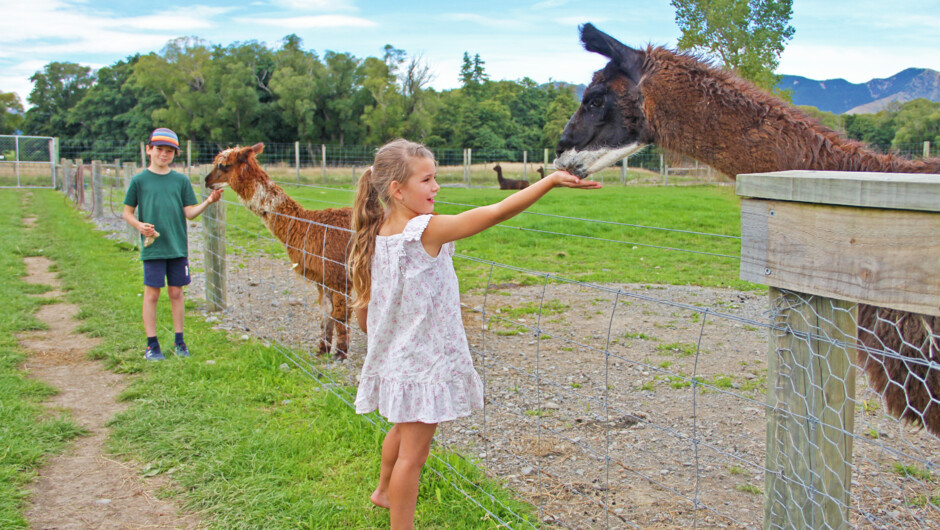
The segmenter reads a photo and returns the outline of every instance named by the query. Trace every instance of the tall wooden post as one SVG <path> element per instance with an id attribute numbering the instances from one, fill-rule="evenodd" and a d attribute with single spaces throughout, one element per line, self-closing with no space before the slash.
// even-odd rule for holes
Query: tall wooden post
<path id="1" fill-rule="evenodd" d="M 327 183 L 326 162 L 326 148 L 325 144 L 321 144 L 321 161 L 323 180 L 324 185 Z"/>
<path id="2" fill-rule="evenodd" d="M 840 345 L 855 343 L 857 335 L 856 303 L 940 316 L 940 277 L 935 269 L 940 260 L 940 245 L 936 244 L 940 222 L 940 175 L 794 171 L 738 175 L 736 185 L 742 200 L 742 236 L 741 279 L 770 286 L 770 302 L 774 317 L 768 351 L 767 442 L 764 511 L 764 528 L 842 528 L 849 525 L 850 492 L 853 464 L 855 385 L 854 349 Z"/>
<path id="3" fill-rule="evenodd" d="M 523 150 L 523 172 L 522 179 L 526 181 L 527 171 L 527 150 Z"/>
<path id="4" fill-rule="evenodd" d="M 134 163 L 130 162 L 123 163 L 123 185 L 124 193 L 125 197 L 128 189 L 129 189 L 132 177 L 136 174 L 136 167 Z M 125 233 L 125 238 L 127 242 L 136 247 L 139 247 L 141 243 L 140 234 L 136 229 L 129 224 L 126 224 Z M 122 198 L 122 205 L 123 203 L 123 196 Z"/>
<path id="5" fill-rule="evenodd" d="M 543 167 L 546 174 L 553 172 L 549 170 L 549 149 L 545 148 L 543 152 Z"/>
<path id="6" fill-rule="evenodd" d="M 208 311 L 218 311 L 225 310 L 227 306 L 226 287 L 226 256 L 225 233 L 225 201 L 218 201 L 207 208 L 202 215 L 204 234 L 205 292 Z M 210 190 L 203 187 L 202 194 L 203 200 L 209 196 Z"/>
<path id="7" fill-rule="evenodd" d="M 92 180 L 93 202 L 93 218 L 99 218 L 103 217 L 103 197 L 102 174 L 102 163 L 98 160 L 92 160 Z"/>
<path id="8" fill-rule="evenodd" d="M 622 160 L 621 171 L 621 184 L 625 186 L 628 164 L 628 157 L 624 157 Z"/>
<path id="9" fill-rule="evenodd" d="M 296 178 L 297 184 L 300 184 L 300 148 L 299 141 L 295 141 L 295 158 Z"/>

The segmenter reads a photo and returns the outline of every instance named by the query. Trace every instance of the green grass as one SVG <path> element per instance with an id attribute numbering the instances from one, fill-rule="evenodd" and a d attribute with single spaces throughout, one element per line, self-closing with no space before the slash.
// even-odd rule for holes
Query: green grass
<path id="1" fill-rule="evenodd" d="M 44 302 L 26 295 L 44 292 L 46 287 L 26 284 L 20 280 L 26 273 L 23 258 L 39 254 L 38 248 L 23 243 L 25 231 L 21 219 L 26 211 L 32 214 L 40 210 L 36 206 L 22 207 L 25 192 L 4 191 L 0 196 L 0 294 L 4 310 L 0 323 L 0 431 L 0 528 L 27 528 L 27 523 L 22 514 L 27 484 L 35 475 L 36 470 L 49 456 L 62 450 L 66 442 L 82 432 L 81 428 L 72 421 L 68 414 L 46 412 L 40 403 L 55 392 L 52 388 L 34 379 L 26 378 L 18 368 L 25 358 L 25 351 L 20 348 L 14 335 L 21 332 L 46 328 L 32 314 Z"/>
<path id="2" fill-rule="evenodd" d="M 3 276 L 3 301 L 16 310 L 5 312 L 4 331 L 37 325 L 29 315 L 36 303 L 23 297 L 17 277 L 22 274 L 22 256 L 42 251 L 56 262 L 70 301 L 81 305 L 82 331 L 105 338 L 91 353 L 117 372 L 139 374 L 121 397 L 132 406 L 110 422 L 109 448 L 117 454 L 139 462 L 145 475 L 172 474 L 174 487 L 164 492 L 200 514 L 212 528 L 339 528 L 388 527 L 388 512 L 372 508 L 368 499 L 377 481 L 383 431 L 352 411 L 350 407 L 300 370 L 281 371 L 284 354 L 255 342 L 235 340 L 204 322 L 192 309 L 196 303 L 188 300 L 187 340 L 195 357 L 182 362 L 174 358 L 160 364 L 142 361 L 143 332 L 140 317 L 141 268 L 136 250 L 103 238 L 55 192 L 34 192 L 35 211 L 42 212 L 37 227 L 27 234 L 5 228 L 0 234 L 3 262 L 10 273 Z M 14 368 L 22 353 L 4 345 L 3 414 L 9 414 L 8 402 L 24 409 L 15 419 L 4 416 L 4 437 L 11 436 L 6 426 L 17 421 L 3 463 L 2 500 L 5 526 L 24 525 L 21 487 L 42 455 L 58 449 L 77 430 L 45 420 L 33 403 L 50 392 L 46 387 L 24 380 Z M 486 513 L 430 470 L 423 472 L 416 524 L 424 528 L 494 528 L 495 521 L 485 522 Z M 444 453 L 439 457 L 488 493 L 474 493 L 477 500 L 502 517 L 513 517 L 487 499 L 490 494 L 522 517 L 538 518 L 531 506 L 522 503 L 461 458 Z M 158 333 L 165 342 L 173 336 L 168 302 L 164 297 L 158 309 Z M 17 224 L 19 193 L 0 194 L 5 203 L 3 223 Z M 445 468 L 433 457 L 428 463 L 436 469 Z M 475 491 L 469 483 L 461 487 Z"/>
<path id="3" fill-rule="evenodd" d="M 719 238 L 546 216 L 542 214 L 734 236 L 740 236 L 740 204 L 732 187 L 697 186 L 687 187 L 628 187 L 613 186 L 598 190 L 554 189 L 525 213 L 477 235 L 458 242 L 455 263 L 463 290 L 484 287 L 492 271 L 492 285 L 523 285 L 544 282 L 542 277 L 459 257 L 490 261 L 587 282 L 657 283 L 682 285 L 725 286 L 743 289 L 757 289 L 756 285 L 738 279 L 740 263 L 738 259 L 655 248 L 664 247 L 733 256 L 740 256 L 740 240 L 731 238 Z M 259 218 L 239 205 L 229 205 L 226 236 L 234 254 L 246 249 L 283 257 L 286 253 L 278 241 L 272 241 Z M 496 203 L 512 192 L 497 189 L 444 187 L 439 191 L 437 213 L 455 214 L 474 206 Z M 285 185 L 285 191 L 305 208 L 317 209 L 350 205 L 355 197 L 352 187 L 329 189 Z M 237 202 L 237 197 L 228 189 L 226 201 Z M 573 234 L 590 238 L 565 237 L 557 234 Z"/>

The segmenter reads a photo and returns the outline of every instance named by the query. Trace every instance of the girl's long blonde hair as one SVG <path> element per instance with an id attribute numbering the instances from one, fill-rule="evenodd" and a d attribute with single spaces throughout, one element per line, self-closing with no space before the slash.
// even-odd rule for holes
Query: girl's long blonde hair
<path id="1" fill-rule="evenodd" d="M 354 308 L 366 307 L 371 297 L 371 264 L 375 249 L 376 238 L 386 216 L 386 210 L 391 200 L 389 188 L 391 182 L 396 181 L 403 185 L 412 172 L 412 160 L 416 158 L 428 158 L 433 161 L 434 157 L 430 150 L 422 144 L 402 139 L 396 139 L 378 149 L 372 166 L 365 171 L 360 178 L 353 207 L 352 226 L 353 234 L 349 258 L 349 266 L 354 288 L 357 294 L 353 304 Z"/>

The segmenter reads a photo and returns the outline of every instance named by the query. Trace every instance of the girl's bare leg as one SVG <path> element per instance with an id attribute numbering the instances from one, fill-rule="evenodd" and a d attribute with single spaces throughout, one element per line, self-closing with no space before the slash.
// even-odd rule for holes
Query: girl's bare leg
<path id="1" fill-rule="evenodd" d="M 398 425 L 394 425 L 388 432 L 383 443 L 381 465 L 380 477 L 378 486 L 371 496 L 372 503 L 380 507 L 388 509 L 390 507 L 389 494 L 389 483 L 394 465 L 398 457 L 400 442 L 401 438 L 399 432 Z"/>
<path id="2" fill-rule="evenodd" d="M 413 529 L 420 474 L 421 470 L 427 459 L 432 439 L 437 425 L 414 422 L 396 424 L 400 436 L 398 457 L 394 464 L 389 482 L 390 519 L 392 530 L 409 530 Z"/>

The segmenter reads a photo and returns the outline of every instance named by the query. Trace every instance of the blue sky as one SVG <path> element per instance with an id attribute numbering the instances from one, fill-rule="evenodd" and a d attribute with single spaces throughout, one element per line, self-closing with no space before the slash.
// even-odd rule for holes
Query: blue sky
<path id="1" fill-rule="evenodd" d="M 216 45 L 255 40 L 275 48 L 286 34 L 299 34 L 308 50 L 349 52 L 359 57 L 380 56 L 385 43 L 423 57 L 435 75 L 431 85 L 441 90 L 455 87 L 463 53 L 480 54 L 491 80 L 531 78 L 539 82 L 554 80 L 587 84 L 592 72 L 605 64 L 603 57 L 583 51 L 578 42 L 577 25 L 589 21 L 630 46 L 663 45 L 674 47 L 679 34 L 668 0 L 643 1 L 629 0 L 477 0 L 472 2 L 412 0 L 386 1 L 364 0 L 209 0 L 146 2 L 107 0 L 0 0 L 0 91 L 15 91 L 25 103 L 32 85 L 27 78 L 51 61 L 70 61 L 98 68 L 137 53 L 159 52 L 171 38 L 194 35 Z M 794 0 L 793 25 L 797 31 L 783 54 L 778 72 L 818 79 L 842 78 L 855 83 L 890 76 L 908 67 L 940 68 L 940 1 Z"/>

